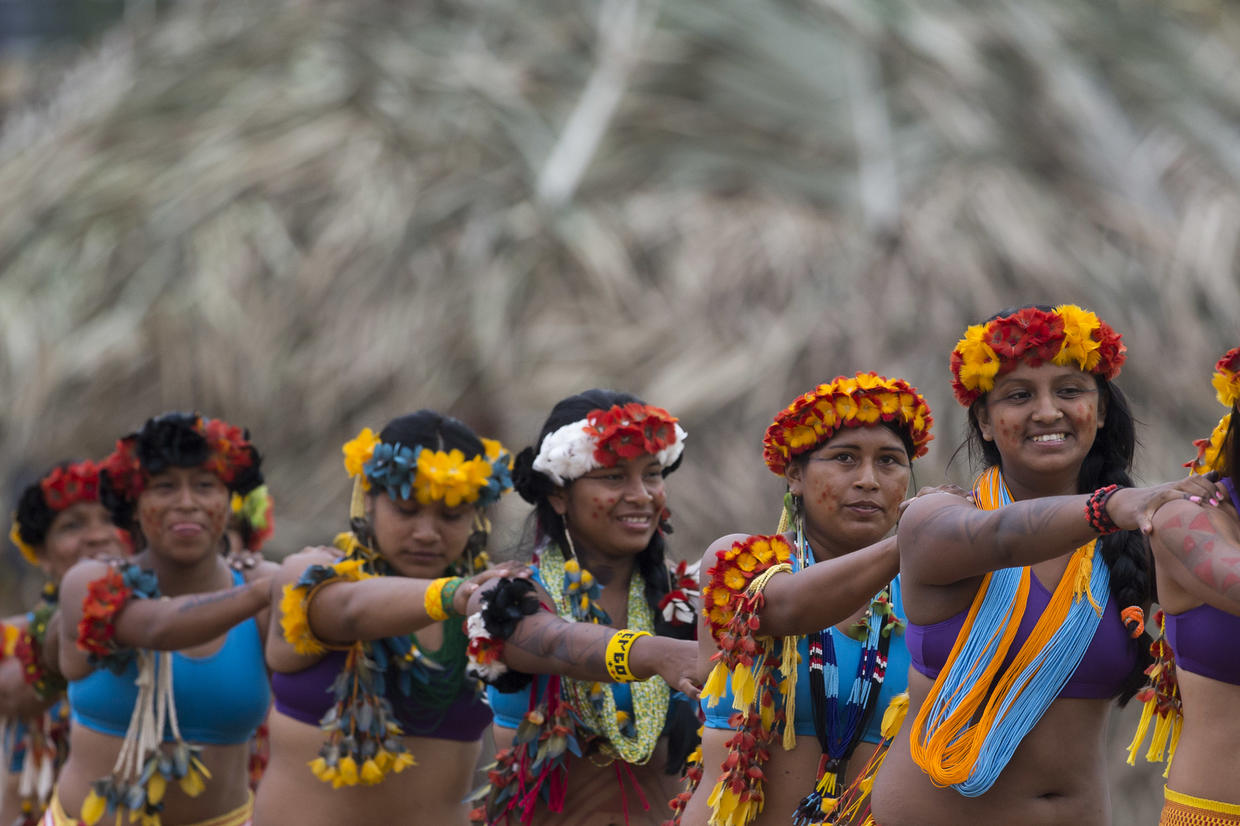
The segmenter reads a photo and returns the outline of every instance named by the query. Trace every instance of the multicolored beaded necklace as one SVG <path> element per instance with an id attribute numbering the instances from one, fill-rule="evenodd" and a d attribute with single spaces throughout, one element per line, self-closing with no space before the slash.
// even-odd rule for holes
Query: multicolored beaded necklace
<path id="1" fill-rule="evenodd" d="M 863 645 L 857 669 L 850 691 L 842 709 L 840 701 L 840 674 L 834 643 L 835 628 L 829 627 L 809 636 L 809 676 L 814 729 L 822 750 L 815 790 L 802 800 L 793 816 L 794 826 L 806 826 L 820 822 L 842 790 L 848 762 L 875 712 L 886 673 L 891 638 L 904 623 L 893 612 L 891 602 L 891 587 L 888 583 L 871 600 L 864 617 L 850 628 L 848 635 Z M 798 554 L 802 570 L 815 562 L 800 528 L 798 528 Z"/>

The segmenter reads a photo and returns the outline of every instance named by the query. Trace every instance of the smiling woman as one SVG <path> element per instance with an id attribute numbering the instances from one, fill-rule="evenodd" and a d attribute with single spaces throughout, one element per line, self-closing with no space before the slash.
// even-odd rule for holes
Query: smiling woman
<path id="1" fill-rule="evenodd" d="M 248 742 L 266 712 L 269 696 L 261 644 L 272 565 L 258 565 L 244 574 L 231 571 L 220 554 L 232 494 L 246 494 L 262 483 L 261 457 L 243 429 L 194 413 L 170 413 L 148 420 L 139 431 L 123 438 L 102 466 L 98 493 L 114 524 L 132 533 L 138 552 L 130 560 L 81 560 L 64 575 L 59 612 L 58 665 L 67 680 L 71 720 L 70 751 L 46 814 L 45 824 L 96 823 L 106 811 L 134 822 L 156 819 L 170 826 L 189 826 L 207 819 L 218 826 L 233 826 L 249 820 Z"/>
<path id="2" fill-rule="evenodd" d="M 976 823 L 1102 825 L 1110 822 L 1104 738 L 1110 702 L 1130 699 L 1139 684 L 1149 648 L 1141 617 L 1151 598 L 1151 562 L 1138 530 L 1147 531 L 1159 504 L 1213 488 L 1207 481 L 1184 481 L 1154 488 L 1128 488 L 1135 441 L 1133 420 L 1124 397 L 1112 382 L 1125 358 L 1119 336 L 1094 314 L 1073 305 L 1008 310 L 967 330 L 950 359 L 957 399 L 969 408 L 971 446 L 985 464 L 970 497 L 941 493 L 916 499 L 901 519 L 898 536 L 910 658 L 909 703 L 912 724 L 903 726 L 873 786 L 873 821 L 888 826 Z"/>
<path id="3" fill-rule="evenodd" d="M 695 585 L 682 563 L 674 573 L 665 562 L 664 534 L 670 531 L 665 478 L 679 465 L 686 435 L 673 416 L 628 394 L 595 389 L 564 399 L 553 408 L 535 444 L 518 454 L 514 467 L 515 487 L 533 506 L 533 584 L 516 589 L 503 583 L 471 620 L 471 652 L 495 651 L 483 673 L 491 684 L 488 694 L 495 716 L 496 764 L 473 815 L 479 821 L 572 824 L 658 824 L 666 818 L 660 803 L 673 793 L 673 777 L 693 747 L 696 718 L 684 692 L 696 693 L 689 678 L 696 672 L 693 604 Z M 635 794 L 630 808 L 628 785 Z"/>

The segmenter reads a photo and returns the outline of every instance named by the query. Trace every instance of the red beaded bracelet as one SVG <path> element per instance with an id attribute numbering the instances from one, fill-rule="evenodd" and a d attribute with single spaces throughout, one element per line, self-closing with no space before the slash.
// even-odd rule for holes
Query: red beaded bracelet
<path id="1" fill-rule="evenodd" d="M 1085 514 L 1090 527 L 1100 534 L 1105 535 L 1117 532 L 1119 528 L 1107 512 L 1106 506 L 1109 499 L 1121 486 L 1113 484 L 1095 490 L 1090 496 L 1085 506 Z"/>

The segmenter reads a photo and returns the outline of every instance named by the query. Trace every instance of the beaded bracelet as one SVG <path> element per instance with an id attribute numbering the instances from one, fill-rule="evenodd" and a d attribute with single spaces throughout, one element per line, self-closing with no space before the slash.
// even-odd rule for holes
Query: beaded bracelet
<path id="1" fill-rule="evenodd" d="M 453 613 L 452 602 L 455 593 L 464 580 L 459 577 L 442 577 L 432 581 L 424 594 L 424 608 L 429 618 L 436 622 L 441 622 L 447 619 Z"/>
<path id="2" fill-rule="evenodd" d="M 637 639 L 643 636 L 651 636 L 648 632 L 625 629 L 616 632 L 611 638 L 606 646 L 605 663 L 609 675 L 614 683 L 631 682 L 640 679 L 633 674 L 628 661 L 631 648 Z"/>
<path id="3" fill-rule="evenodd" d="M 1109 498 L 1121 488 L 1117 485 L 1113 484 L 1095 490 L 1089 497 L 1085 506 L 1085 514 L 1090 527 L 1099 534 L 1104 535 L 1114 533 L 1121 530 L 1107 512 L 1106 507 Z"/>

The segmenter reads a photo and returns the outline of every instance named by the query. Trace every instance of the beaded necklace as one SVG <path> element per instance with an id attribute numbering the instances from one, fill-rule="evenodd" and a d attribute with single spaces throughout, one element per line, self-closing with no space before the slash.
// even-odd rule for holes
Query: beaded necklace
<path id="1" fill-rule="evenodd" d="M 853 625 L 847 635 L 863 643 L 857 669 L 846 701 L 840 709 L 840 689 L 841 677 L 834 644 L 835 628 L 830 627 L 808 636 L 811 707 L 815 732 L 822 750 L 815 790 L 800 802 L 792 821 L 797 826 L 820 822 L 824 814 L 841 791 L 849 760 L 875 712 L 886 673 L 889 647 L 893 635 L 905 624 L 893 612 L 891 602 L 891 587 L 889 583 L 872 597 L 863 619 Z M 798 527 L 798 556 L 802 561 L 802 569 L 816 562 Z"/>
<path id="2" fill-rule="evenodd" d="M 648 680 L 632 683 L 633 718 L 629 719 L 618 716 L 613 692 L 601 684 L 569 679 L 563 679 L 563 692 L 585 727 L 604 738 L 603 749 L 612 756 L 631 764 L 644 764 L 649 761 L 662 731 L 670 699 L 670 688 L 661 678 L 653 677 Z M 539 555 L 538 565 L 546 589 L 553 599 L 559 616 L 580 621 L 578 615 L 592 618 L 607 615 L 597 606 L 591 605 L 599 593 L 598 585 L 588 586 L 594 580 L 583 570 L 575 578 L 558 547 L 551 545 Z M 645 582 L 636 569 L 631 576 L 627 598 L 627 628 L 654 633 L 653 611 L 644 596 Z M 574 580 L 588 585 L 584 588 L 573 588 Z"/>

